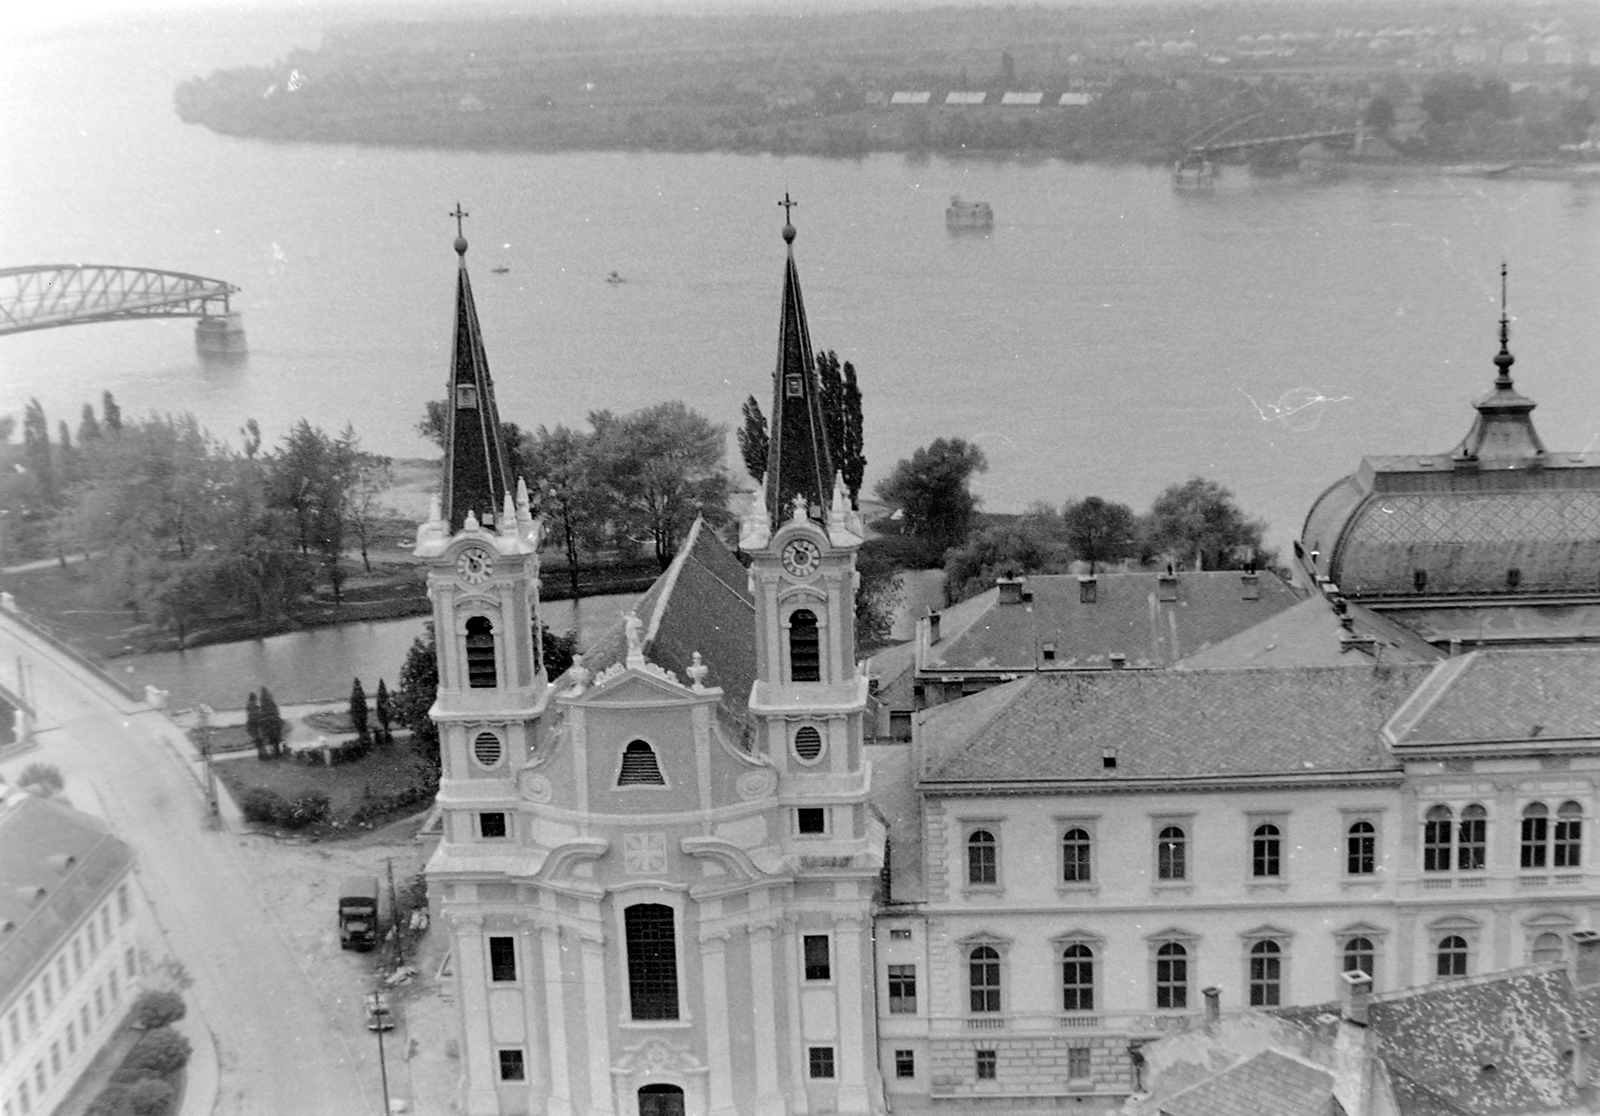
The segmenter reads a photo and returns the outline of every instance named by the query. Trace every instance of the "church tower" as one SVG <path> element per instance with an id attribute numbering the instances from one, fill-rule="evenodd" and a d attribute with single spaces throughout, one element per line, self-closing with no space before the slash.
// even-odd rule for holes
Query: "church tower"
<path id="1" fill-rule="evenodd" d="M 438 727 L 441 773 L 437 803 L 443 826 L 442 840 L 427 869 L 432 893 L 440 897 L 457 969 L 466 1113 L 499 1113 L 495 1082 L 524 1071 L 496 1049 L 490 1034 L 486 968 L 494 963 L 486 944 L 483 899 L 500 886 L 510 866 L 503 856 L 484 855 L 515 840 L 518 822 L 515 775 L 534 748 L 549 689 L 535 640 L 537 623 L 539 525 L 532 517 L 524 483 L 513 483 L 466 265 L 467 240 L 460 234 L 458 205 L 457 272 L 454 341 L 444 401 L 445 456 L 441 492 L 418 530 L 414 554 L 425 561 L 437 648 L 438 691 L 430 716 Z"/>

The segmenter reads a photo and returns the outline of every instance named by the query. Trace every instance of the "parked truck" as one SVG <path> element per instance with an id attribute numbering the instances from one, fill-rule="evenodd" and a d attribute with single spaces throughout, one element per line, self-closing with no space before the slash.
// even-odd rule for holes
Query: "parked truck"
<path id="1" fill-rule="evenodd" d="M 345 880 L 340 890 L 339 907 L 339 924 L 341 949 L 371 950 L 377 942 L 379 884 L 376 877 L 351 877 Z"/>

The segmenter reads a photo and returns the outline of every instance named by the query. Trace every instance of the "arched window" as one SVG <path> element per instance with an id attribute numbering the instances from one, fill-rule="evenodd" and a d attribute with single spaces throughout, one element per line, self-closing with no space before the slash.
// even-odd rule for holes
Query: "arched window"
<path id="1" fill-rule="evenodd" d="M 1582 806 L 1574 801 L 1566 801 L 1558 808 L 1553 840 L 1553 866 L 1558 869 L 1581 867 Z"/>
<path id="2" fill-rule="evenodd" d="M 1249 1001 L 1251 1006 L 1278 1006 L 1281 999 L 1281 947 L 1271 940 L 1258 942 L 1251 947 L 1249 959 Z"/>
<path id="3" fill-rule="evenodd" d="M 819 731 L 816 727 L 808 725 L 800 728 L 796 731 L 794 739 L 794 750 L 799 759 L 808 763 L 816 761 L 822 751 L 822 740 Z"/>
<path id="4" fill-rule="evenodd" d="M 1187 950 L 1182 944 L 1175 942 L 1166 942 L 1158 948 L 1156 954 L 1156 1008 L 1161 1009 L 1185 1009 L 1187 1005 Z"/>
<path id="5" fill-rule="evenodd" d="M 993 1013 L 1001 1011 L 1000 960 L 999 953 L 991 946 L 978 946 L 969 952 L 969 975 L 970 1009 L 972 1013 Z"/>
<path id="6" fill-rule="evenodd" d="M 1359 820 L 1349 826 L 1347 832 L 1347 873 L 1352 875 L 1371 874 L 1375 872 L 1376 862 L 1376 827 L 1369 821 Z"/>
<path id="7" fill-rule="evenodd" d="M 1530 951 L 1530 963 L 1540 963 L 1564 960 L 1565 954 L 1563 941 L 1560 935 L 1552 932 L 1546 932 L 1538 935 L 1533 941 Z"/>
<path id="8" fill-rule="evenodd" d="M 1450 935 L 1441 939 L 1437 948 L 1436 961 L 1436 973 L 1439 978 L 1450 978 L 1468 975 L 1468 944 L 1465 938 L 1459 935 Z"/>
<path id="9" fill-rule="evenodd" d="M 977 829 L 969 835 L 967 843 L 967 875 L 969 885 L 997 885 L 997 843 L 993 833 L 984 829 Z"/>
<path id="10" fill-rule="evenodd" d="M 1091 947 L 1080 942 L 1065 947 L 1062 958 L 1063 1006 L 1064 1011 L 1093 1011 L 1095 1006 L 1094 999 L 1094 955 Z"/>
<path id="11" fill-rule="evenodd" d="M 628 963 L 631 1015 L 634 1020 L 673 1020 L 679 1018 L 676 967 L 674 912 L 671 907 L 660 904 L 637 904 L 624 909 L 624 924 Z"/>
<path id="12" fill-rule="evenodd" d="M 665 782 L 652 747 L 645 741 L 636 739 L 628 743 L 624 751 L 617 786 L 653 785 L 664 786 Z"/>
<path id="13" fill-rule="evenodd" d="M 790 615 L 789 625 L 790 675 L 792 682 L 820 681 L 820 646 L 817 619 L 811 611 L 801 608 Z"/>
<path id="14" fill-rule="evenodd" d="M 465 628 L 465 639 L 467 670 L 469 688 L 495 688 L 497 684 L 496 653 L 492 622 L 485 617 L 473 616 L 467 620 Z"/>
<path id="15" fill-rule="evenodd" d="M 1163 828 L 1158 835 L 1158 878 L 1162 880 L 1186 880 L 1186 836 L 1182 827 L 1174 825 Z"/>
<path id="16" fill-rule="evenodd" d="M 1361 971 L 1369 977 L 1375 977 L 1375 948 L 1371 939 L 1361 936 L 1346 939 L 1342 951 L 1342 972 Z"/>
<path id="17" fill-rule="evenodd" d="M 1448 871 L 1451 867 L 1452 840 L 1454 825 L 1453 811 L 1446 805 L 1436 805 L 1429 808 L 1425 816 L 1424 835 L 1424 871 Z"/>
<path id="18" fill-rule="evenodd" d="M 1520 864 L 1523 869 L 1542 869 L 1547 867 L 1547 849 L 1549 818 L 1548 806 L 1540 802 L 1531 802 L 1523 809 L 1521 823 Z"/>
<path id="19" fill-rule="evenodd" d="M 1062 840 L 1063 866 L 1063 883 L 1091 883 L 1091 843 L 1089 834 L 1085 829 L 1076 827 L 1065 831 Z"/>
<path id="20" fill-rule="evenodd" d="M 1486 865 L 1486 827 L 1487 811 L 1482 805 L 1472 804 L 1463 808 L 1458 832 L 1457 867 L 1462 870 L 1483 870 Z"/>
<path id="21" fill-rule="evenodd" d="M 1279 827 L 1269 822 L 1257 826 L 1253 832 L 1252 853 L 1252 869 L 1254 877 L 1278 877 L 1281 873 L 1281 837 Z"/>

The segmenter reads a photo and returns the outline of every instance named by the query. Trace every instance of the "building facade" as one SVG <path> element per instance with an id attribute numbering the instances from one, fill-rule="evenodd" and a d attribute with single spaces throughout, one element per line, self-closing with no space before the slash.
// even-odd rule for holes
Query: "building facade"
<path id="1" fill-rule="evenodd" d="M 116 1029 L 140 986 L 138 923 L 130 889 L 134 852 L 95 820 L 63 804 L 0 786 L 0 905 L 0 1113 L 10 1116 L 50 1113 L 62 1101 Z"/>

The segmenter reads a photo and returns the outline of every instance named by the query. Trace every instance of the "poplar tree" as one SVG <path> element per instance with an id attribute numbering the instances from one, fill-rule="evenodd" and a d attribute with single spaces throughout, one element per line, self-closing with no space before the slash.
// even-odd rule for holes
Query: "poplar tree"
<path id="1" fill-rule="evenodd" d="M 260 715 L 264 745 L 273 756 L 282 756 L 284 748 L 285 723 L 279 711 L 277 704 L 267 688 L 263 686 L 261 690 L 260 707 Z"/>
<path id="2" fill-rule="evenodd" d="M 770 446 L 770 438 L 766 419 L 754 395 L 749 395 L 742 408 L 743 426 L 737 431 L 737 441 L 747 473 L 758 485 L 764 483 Z"/>
<path id="3" fill-rule="evenodd" d="M 379 736 L 382 742 L 386 744 L 392 742 L 392 733 L 391 726 L 394 716 L 389 692 L 384 680 L 380 678 L 376 694 L 374 714 L 379 727 Z"/>
<path id="4" fill-rule="evenodd" d="M 349 716 L 361 742 L 365 744 L 371 744 L 371 736 L 369 726 L 369 714 L 365 692 L 359 677 L 354 677 L 349 700 Z"/>
<path id="5" fill-rule="evenodd" d="M 82 409 L 82 415 L 79 428 L 79 442 L 81 446 L 99 439 L 101 435 L 101 427 L 91 404 L 85 403 Z"/>
<path id="6" fill-rule="evenodd" d="M 262 728 L 260 704 L 256 693 L 253 691 L 248 695 L 246 709 L 246 729 L 248 738 L 257 751 L 258 759 L 263 759 L 267 758 L 264 746 L 264 740 Z"/>
<path id="7" fill-rule="evenodd" d="M 106 433 L 114 435 L 120 434 L 122 430 L 121 410 L 115 401 L 110 391 L 104 391 L 102 400 L 103 422 Z"/>

